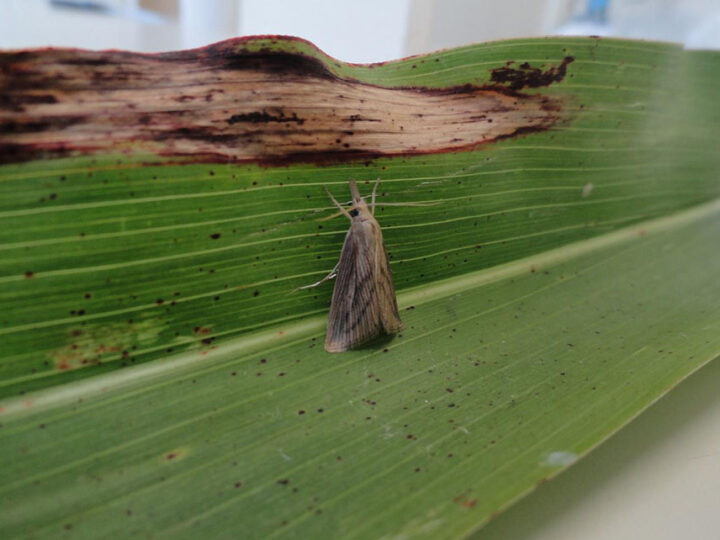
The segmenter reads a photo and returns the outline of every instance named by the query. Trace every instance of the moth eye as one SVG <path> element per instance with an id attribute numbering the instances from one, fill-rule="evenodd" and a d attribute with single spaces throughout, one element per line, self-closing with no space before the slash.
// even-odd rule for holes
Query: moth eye
<path id="1" fill-rule="evenodd" d="M 351 209 L 349 213 L 351 217 L 356 217 L 359 213 L 357 209 Z"/>

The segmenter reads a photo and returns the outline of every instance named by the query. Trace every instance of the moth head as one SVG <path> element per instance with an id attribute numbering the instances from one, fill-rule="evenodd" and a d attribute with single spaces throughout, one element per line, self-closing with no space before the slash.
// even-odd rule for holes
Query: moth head
<path id="1" fill-rule="evenodd" d="M 352 217 L 355 217 L 360 214 L 368 213 L 369 211 L 367 204 L 360 194 L 356 183 L 352 178 L 349 181 L 352 198 L 352 208 L 349 212 Z"/>

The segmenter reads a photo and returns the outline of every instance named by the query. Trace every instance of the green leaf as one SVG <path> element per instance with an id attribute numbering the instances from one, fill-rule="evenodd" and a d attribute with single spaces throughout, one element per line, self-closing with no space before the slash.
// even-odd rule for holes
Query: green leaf
<path id="1" fill-rule="evenodd" d="M 576 38 L 529 39 L 482 44 L 374 66 L 343 65 L 297 39 L 257 38 L 156 57 L 113 52 L 35 51 L 0 54 L 0 223 L 0 333 L 4 344 L 0 358 L 0 527 L 10 537 L 107 536 L 366 538 L 463 536 L 583 455 L 720 352 L 718 151 L 720 55 L 658 43 Z M 398 337 L 335 356 L 324 352 L 322 342 L 332 285 L 295 292 L 325 275 L 336 263 L 348 223 L 334 212 L 323 185 L 343 200 L 350 176 L 366 191 L 381 178 L 378 208 L 406 329 Z"/>

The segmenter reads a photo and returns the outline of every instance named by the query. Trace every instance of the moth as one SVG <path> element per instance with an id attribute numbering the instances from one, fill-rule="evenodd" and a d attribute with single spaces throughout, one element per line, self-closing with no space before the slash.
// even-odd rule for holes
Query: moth
<path id="1" fill-rule="evenodd" d="M 334 288 L 328 320 L 325 348 L 327 352 L 342 352 L 371 340 L 382 333 L 393 334 L 403 329 L 404 325 L 400 319 L 392 276 L 380 226 L 374 217 L 377 181 L 372 191 L 370 208 L 361 196 L 355 181 L 351 179 L 349 185 L 352 197 L 352 207 L 349 211 L 338 202 L 328 190 L 328 194 L 334 203 L 351 222 L 350 228 L 345 238 L 339 261 L 334 271 L 314 286 L 336 275 Z"/>

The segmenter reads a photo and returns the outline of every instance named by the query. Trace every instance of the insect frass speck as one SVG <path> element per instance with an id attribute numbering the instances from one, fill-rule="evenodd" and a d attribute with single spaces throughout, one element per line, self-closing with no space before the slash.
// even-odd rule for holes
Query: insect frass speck
<path id="1" fill-rule="evenodd" d="M 342 352 L 371 340 L 382 333 L 393 334 L 401 330 L 404 326 L 400 318 L 387 254 L 380 227 L 374 216 L 377 182 L 373 189 L 370 208 L 360 195 L 355 181 L 351 179 L 349 183 L 352 196 L 352 207 L 349 211 L 337 202 L 332 194 L 328 194 L 344 215 L 352 221 L 344 242 L 339 262 L 328 321 L 325 348 L 328 352 Z"/>

